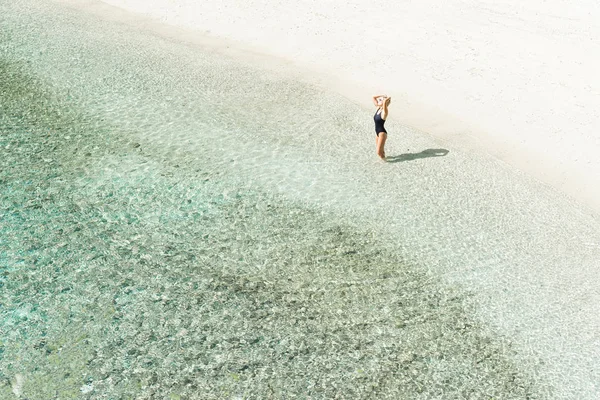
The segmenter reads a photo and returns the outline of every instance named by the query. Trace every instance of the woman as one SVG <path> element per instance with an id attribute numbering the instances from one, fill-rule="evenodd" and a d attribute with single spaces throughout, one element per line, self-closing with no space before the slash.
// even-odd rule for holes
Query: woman
<path id="1" fill-rule="evenodd" d="M 387 137 L 387 132 L 385 129 L 384 125 L 388 115 L 388 107 L 391 102 L 391 98 L 386 95 L 377 95 L 373 97 L 373 102 L 377 109 L 374 117 L 376 137 L 376 151 L 378 155 L 381 159 L 385 160 L 385 154 L 384 147 Z"/>

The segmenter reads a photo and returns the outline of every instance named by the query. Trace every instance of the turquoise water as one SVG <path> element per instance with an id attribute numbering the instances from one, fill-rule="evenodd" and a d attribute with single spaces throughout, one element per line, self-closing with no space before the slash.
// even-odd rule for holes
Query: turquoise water
<path id="1" fill-rule="evenodd" d="M 374 153 L 371 111 L 320 87 L 204 49 L 51 3 L 21 1 L 0 6 L 0 132 L 0 398 L 9 398 L 363 398 L 596 398 L 600 390 L 596 305 L 600 243 L 597 219 L 572 201 L 489 158 L 463 152 L 390 120 L 389 164 L 379 162 Z"/>

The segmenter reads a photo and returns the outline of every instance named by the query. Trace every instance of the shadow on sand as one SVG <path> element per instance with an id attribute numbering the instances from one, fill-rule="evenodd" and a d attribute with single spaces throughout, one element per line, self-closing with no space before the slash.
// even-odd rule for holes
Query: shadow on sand
<path id="1" fill-rule="evenodd" d="M 411 161 L 416 159 L 445 156 L 449 153 L 449 150 L 443 149 L 428 149 L 418 153 L 407 153 L 395 156 L 386 157 L 386 161 L 391 163 L 398 162 Z"/>

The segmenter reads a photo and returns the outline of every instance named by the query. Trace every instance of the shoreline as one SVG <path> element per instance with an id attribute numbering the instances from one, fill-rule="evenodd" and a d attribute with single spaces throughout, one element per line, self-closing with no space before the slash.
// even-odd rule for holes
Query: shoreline
<path id="1" fill-rule="evenodd" d="M 208 30 L 200 28 L 198 13 L 194 14 L 193 4 L 183 3 L 178 10 L 168 9 L 158 0 L 150 4 L 134 0 L 88 0 L 82 3 L 71 0 L 56 0 L 84 9 L 150 29 L 162 36 L 194 45 L 199 45 L 221 53 L 243 59 L 271 70 L 282 71 L 299 79 L 336 91 L 355 103 L 368 109 L 371 94 L 381 91 L 393 95 L 394 105 L 390 118 L 448 145 L 487 154 L 575 199 L 594 216 L 600 215 L 600 160 L 595 155 L 594 149 L 600 150 L 600 139 L 581 135 L 573 139 L 565 134 L 544 135 L 541 131 L 528 130 L 525 124 L 512 123 L 512 129 L 495 125 L 496 121 L 476 112 L 487 112 L 497 104 L 488 104 L 488 108 L 468 112 L 470 118 L 465 118 L 464 104 L 449 111 L 447 101 L 431 101 L 445 96 L 448 92 L 434 90 L 433 85 L 420 87 L 418 81 L 409 83 L 410 76 L 390 76 L 390 68 L 405 60 L 400 57 L 389 56 L 380 76 L 371 70 L 362 68 L 360 60 L 344 68 L 335 68 L 350 54 L 350 50 L 333 52 L 330 59 L 321 62 L 314 57 L 321 50 L 303 51 L 298 43 L 289 50 L 282 50 L 281 39 L 269 47 L 256 41 L 254 35 L 259 35 L 258 28 L 250 29 L 249 39 L 244 39 L 240 28 L 230 27 L 216 32 L 212 23 Z M 323 28 L 315 22 L 302 21 L 318 36 Z M 238 17 L 259 11 L 237 9 L 234 13 Z M 335 25 L 330 33 L 334 40 L 341 38 Z M 563 128 L 574 128 L 572 121 L 565 119 Z M 522 89 L 505 81 L 509 88 L 515 92 Z M 497 113 L 510 119 L 510 113 L 502 109 Z M 462 90 L 463 94 L 472 95 L 466 89 L 475 89 L 466 85 Z M 449 81 L 438 80 L 440 88 Z M 348 45 L 349 39 L 341 39 L 341 44 Z M 538 119 L 545 117 L 539 113 L 533 116 Z M 307 39 L 305 47 L 315 43 Z M 218 5 L 206 12 L 211 15 Z M 593 126 L 594 114 L 588 122 Z M 593 95 L 587 100 L 596 100 Z M 446 73 L 452 72 L 445 66 Z M 442 66 L 435 71 L 445 70 Z M 597 97 L 600 105 L 600 91 Z M 486 97 L 482 91 L 479 96 Z M 351 19 L 352 15 L 343 15 Z M 527 111 L 526 105 L 521 111 Z M 337 62 L 335 56 L 341 57 Z"/>

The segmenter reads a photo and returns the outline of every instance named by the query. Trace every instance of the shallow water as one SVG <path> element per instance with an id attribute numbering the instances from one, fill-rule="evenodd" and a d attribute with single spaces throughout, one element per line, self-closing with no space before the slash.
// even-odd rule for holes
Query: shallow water
<path id="1" fill-rule="evenodd" d="M 1 271 L 0 395 L 33 398 L 309 398 L 596 398 L 599 393 L 598 317 L 593 313 L 599 296 L 600 236 L 595 218 L 571 200 L 489 158 L 461 152 L 390 120 L 389 163 L 380 163 L 374 155 L 371 112 L 317 86 L 188 45 L 52 3 L 21 1 L 1 6 L 1 58 L 0 265 Z"/>

